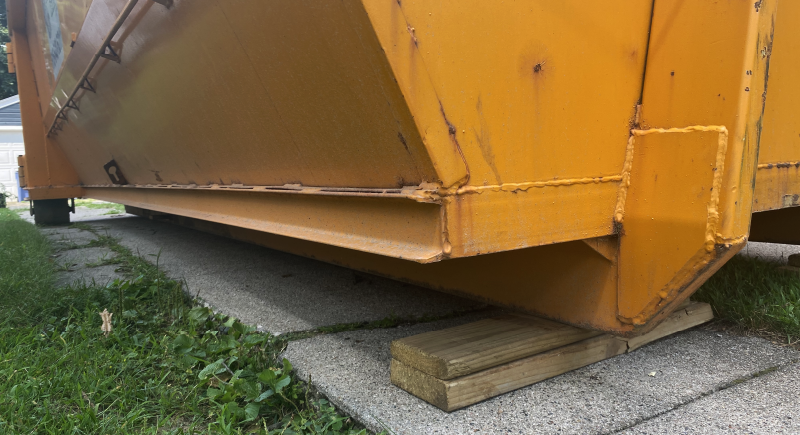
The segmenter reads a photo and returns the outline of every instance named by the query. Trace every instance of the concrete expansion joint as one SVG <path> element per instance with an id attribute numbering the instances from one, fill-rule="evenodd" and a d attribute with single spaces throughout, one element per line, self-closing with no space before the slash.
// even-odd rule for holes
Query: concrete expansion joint
<path id="1" fill-rule="evenodd" d="M 800 363 L 800 358 L 796 358 L 783 363 L 738 378 L 720 385 L 708 391 L 701 393 L 697 396 L 681 402 L 669 408 L 645 418 L 641 418 L 621 428 L 602 434 L 609 435 L 621 433 L 633 428 L 641 424 L 658 418 L 662 416 L 685 407 L 704 398 L 747 382 L 790 366 Z"/>
<path id="2" fill-rule="evenodd" d="M 428 316 L 400 318 L 393 316 L 370 322 L 366 321 L 358 323 L 341 323 L 304 330 L 287 332 L 276 335 L 276 338 L 284 339 L 288 342 L 307 339 L 321 335 L 333 334 L 345 332 L 377 330 L 378 329 L 390 329 L 434 322 L 459 318 L 482 313 L 490 313 L 497 308 L 486 306 L 479 306 L 481 307 L 453 311 L 446 314 L 435 316 Z"/>

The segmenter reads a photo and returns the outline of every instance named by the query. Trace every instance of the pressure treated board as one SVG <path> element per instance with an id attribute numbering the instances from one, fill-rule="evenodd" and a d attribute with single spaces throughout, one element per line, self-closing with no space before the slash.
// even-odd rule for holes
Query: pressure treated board
<path id="1" fill-rule="evenodd" d="M 441 380 L 406 365 L 396 360 L 391 361 L 391 379 L 394 384 L 416 396 L 448 412 L 470 405 L 495 396 L 562 374 L 575 369 L 624 353 L 626 349 L 625 341 L 608 334 L 588 339 L 552 350 L 451 380 Z"/>
<path id="2" fill-rule="evenodd" d="M 438 331 L 434 331 L 396 340 L 391 345 L 391 353 L 393 358 L 409 366 L 440 379 L 450 379 L 523 358 L 602 334 L 596 332 L 538 318 L 506 315 Z"/>
<path id="3" fill-rule="evenodd" d="M 391 382 L 397 386 L 445 411 L 450 412 L 481 401 L 635 349 L 655 340 L 713 319 L 711 307 L 707 304 L 694 302 L 680 308 L 652 331 L 639 337 L 625 339 L 606 334 L 571 341 L 576 335 L 562 334 L 561 338 L 565 341 L 561 346 L 451 379 L 440 379 L 418 368 L 423 367 L 427 369 L 453 366 L 446 361 L 442 363 L 435 359 L 418 357 L 423 352 L 409 353 L 407 349 L 398 354 L 403 360 L 394 357 L 391 362 Z M 444 341 L 438 344 L 431 341 L 431 335 L 425 334 L 427 339 L 419 341 L 431 355 L 431 349 L 435 355 L 455 355 L 463 362 L 469 347 L 445 331 L 435 337 L 443 337 Z M 472 350 L 481 355 L 486 354 L 486 349 L 478 346 L 500 350 L 503 355 L 511 355 L 517 352 L 507 347 L 514 340 L 505 340 L 505 346 L 496 346 L 488 336 L 475 341 Z M 496 324 L 481 321 L 471 324 L 492 325 L 499 328 L 501 337 L 508 333 Z M 469 328 L 458 327 L 450 329 L 468 332 L 476 336 L 477 332 Z M 415 342 L 409 338 L 401 340 L 405 346 Z M 554 341 L 551 335 L 541 334 L 550 340 L 550 347 Z M 451 352 L 450 347 L 459 350 Z M 530 328 L 538 328 L 533 323 Z M 506 319 L 497 321 L 510 322 Z"/>
<path id="4" fill-rule="evenodd" d="M 713 318 L 713 311 L 710 305 L 706 303 L 696 302 L 691 302 L 688 306 L 680 308 L 667 318 L 649 333 L 640 336 L 627 339 L 629 352 L 634 350 L 646 344 L 669 335 L 682 331 L 709 321 Z"/>

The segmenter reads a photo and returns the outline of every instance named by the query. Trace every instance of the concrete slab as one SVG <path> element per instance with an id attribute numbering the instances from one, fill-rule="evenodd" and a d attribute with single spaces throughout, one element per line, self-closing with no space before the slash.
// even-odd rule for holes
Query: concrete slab
<path id="1" fill-rule="evenodd" d="M 394 339 L 451 326 L 460 321 L 448 321 L 394 329 L 350 332 L 316 337 L 290 343 L 285 354 L 303 379 L 311 377 L 312 383 L 336 405 L 374 431 L 387 430 L 395 434 L 452 434 L 607 433 L 625 428 L 676 408 L 765 369 L 789 363 L 799 357 L 800 353 L 774 346 L 764 340 L 751 337 L 738 337 L 706 330 L 692 330 L 658 341 L 633 352 L 583 368 L 449 414 L 442 411 L 391 385 L 389 378 L 389 343 Z"/>
<path id="2" fill-rule="evenodd" d="M 71 222 L 80 222 L 91 221 L 99 219 L 114 219 L 124 217 L 129 217 L 134 216 L 124 213 L 114 214 L 110 215 L 108 214 L 112 209 L 90 209 L 83 207 L 76 207 L 76 213 L 71 216 Z"/>
<path id="3" fill-rule="evenodd" d="M 92 232 L 70 227 L 47 227 L 40 230 L 52 243 L 56 250 L 71 249 L 77 246 L 85 246 L 97 237 Z"/>
<path id="4" fill-rule="evenodd" d="M 800 381 L 800 364 L 794 364 L 771 373 L 766 374 L 703 398 L 626 430 L 623 434 L 758 434 L 800 434 L 800 404 L 797 400 Z"/>
<path id="5" fill-rule="evenodd" d="M 61 267 L 76 268 L 84 267 L 88 264 L 98 263 L 104 260 L 110 259 L 114 257 L 115 253 L 108 248 L 104 247 L 91 247 L 89 248 L 83 248 L 67 250 L 60 252 L 53 257 L 56 264 Z"/>
<path id="6" fill-rule="evenodd" d="M 66 250 L 60 252 L 54 256 L 54 263 L 66 270 L 59 270 L 56 275 L 56 282 L 57 286 L 75 285 L 104 285 L 118 278 L 123 279 L 124 275 L 116 271 L 118 265 L 110 265 L 90 266 L 90 265 L 99 263 L 104 260 L 113 258 L 116 254 L 108 248 L 104 247 L 91 247 Z"/>
<path id="7" fill-rule="evenodd" d="M 753 242 L 748 242 L 744 249 L 739 254 L 750 257 L 757 257 L 767 261 L 779 263 L 784 265 L 787 264 L 787 257 L 792 254 L 800 253 L 800 245 L 775 244 L 771 243 Z"/>
<path id="8" fill-rule="evenodd" d="M 303 380 L 311 376 L 312 383 L 336 405 L 375 431 L 386 429 L 395 434 L 543 433 L 608 433 L 622 430 L 663 433 L 685 430 L 680 424 L 681 412 L 720 412 L 720 423 L 727 411 L 736 416 L 739 431 L 782 428 L 770 413 L 755 414 L 754 418 L 774 419 L 763 425 L 748 419 L 748 406 L 761 406 L 766 410 L 780 404 L 785 408 L 793 405 L 797 393 L 768 384 L 753 391 L 727 387 L 743 379 L 742 388 L 763 378 L 747 381 L 750 376 L 775 366 L 790 366 L 800 353 L 774 346 L 764 340 L 752 337 L 739 337 L 707 330 L 694 330 L 661 340 L 634 352 L 584 368 L 448 414 L 392 386 L 389 380 L 389 344 L 393 339 L 473 321 L 489 312 L 443 321 L 400 328 L 332 334 L 290 343 L 286 353 Z M 120 239 L 123 245 L 155 262 L 160 252 L 159 263 L 172 278 L 185 279 L 191 292 L 199 295 L 221 311 L 274 333 L 302 330 L 338 323 L 377 320 L 393 314 L 400 316 L 438 315 L 478 308 L 481 304 L 299 257 L 163 223 L 132 217 L 115 217 L 79 210 L 77 219 Z M 785 260 L 795 246 L 751 243 L 744 254 Z M 78 270 L 82 279 L 113 279 L 114 266 Z M 779 398 L 763 398 L 748 402 L 739 396 L 757 390 L 756 398 L 775 391 Z M 696 423 L 692 425 L 712 433 L 722 425 Z M 708 401 L 723 393 L 732 396 L 721 404 Z M 785 416 L 794 419 L 796 412 L 786 412 Z"/>
<path id="9" fill-rule="evenodd" d="M 117 272 L 118 265 L 106 265 L 95 267 L 83 267 L 77 268 L 67 271 L 57 271 L 56 284 L 59 287 L 70 285 L 77 286 L 85 285 L 104 286 L 116 279 L 124 279 L 124 274 Z"/>
<path id="10" fill-rule="evenodd" d="M 391 280 L 229 239 L 211 235 L 165 223 L 133 217 L 127 218 L 87 220 L 83 223 L 102 228 L 103 232 L 120 239 L 121 244 L 162 267 L 172 278 L 185 280 L 192 295 L 197 295 L 223 313 L 235 316 L 246 323 L 257 325 L 274 334 L 306 330 L 333 324 L 379 320 L 392 315 L 403 317 L 436 316 L 485 307 L 479 303 Z"/>

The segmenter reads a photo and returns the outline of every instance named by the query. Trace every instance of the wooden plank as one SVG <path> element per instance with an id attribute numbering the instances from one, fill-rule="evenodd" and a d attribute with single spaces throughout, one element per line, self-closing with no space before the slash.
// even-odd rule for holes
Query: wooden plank
<path id="1" fill-rule="evenodd" d="M 628 346 L 630 352 L 648 343 L 675 333 L 698 325 L 709 321 L 713 319 L 713 311 L 710 305 L 706 303 L 696 302 L 691 302 L 688 306 L 677 310 L 663 321 L 658 326 L 648 333 L 628 339 Z"/>
<path id="2" fill-rule="evenodd" d="M 401 340 L 403 346 L 424 346 L 425 353 L 419 350 L 411 351 L 401 347 L 397 353 L 393 342 L 391 369 L 391 379 L 392 383 L 443 410 L 449 412 L 484 400 L 638 348 L 653 341 L 711 320 L 714 316 L 711 307 L 707 303 L 691 302 L 683 305 L 652 331 L 639 337 L 625 339 L 606 334 L 598 335 L 454 378 L 442 379 L 406 362 L 408 360 L 429 370 L 450 374 L 463 368 L 446 361 L 441 363 L 442 356 L 455 355 L 458 361 L 476 361 L 480 364 L 489 364 L 492 360 L 488 354 L 470 359 L 466 353 L 471 350 L 485 351 L 489 349 L 496 349 L 502 354 L 501 359 L 520 351 L 514 345 L 529 335 L 509 326 L 516 324 L 508 319 L 487 319 L 467 325 L 440 331 L 439 335 L 428 333 Z M 542 336 L 554 343 L 557 337 L 575 337 L 565 328 L 545 329 L 550 326 L 526 321 L 519 324 L 533 325 L 529 336 Z M 500 332 L 502 345 L 493 346 L 492 332 Z M 477 348 L 471 340 L 482 343 Z M 455 332 L 461 332 L 466 335 L 460 338 Z M 423 340 L 412 340 L 424 335 Z M 398 359 L 396 355 L 401 355 L 405 360 Z M 554 329 L 562 334 L 553 334 Z M 541 346 L 533 342 L 532 347 Z"/>
<path id="3" fill-rule="evenodd" d="M 586 330 L 538 318 L 507 315 L 488 319 L 439 331 L 434 331 L 405 338 L 392 342 L 391 351 L 393 358 L 408 366 L 439 379 L 450 379 L 476 372 L 580 341 L 600 334 L 599 332 Z"/>
<path id="4" fill-rule="evenodd" d="M 602 335 L 475 373 L 450 380 L 442 380 L 393 359 L 391 363 L 391 379 L 392 383 L 443 410 L 450 412 L 484 400 L 567 372 L 624 353 L 627 349 L 625 341 L 610 335 Z"/>

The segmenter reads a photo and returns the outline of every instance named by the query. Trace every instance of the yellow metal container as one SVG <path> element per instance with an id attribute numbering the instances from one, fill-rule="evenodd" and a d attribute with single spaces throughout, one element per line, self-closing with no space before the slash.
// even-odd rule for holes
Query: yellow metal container
<path id="1" fill-rule="evenodd" d="M 501 4 L 477 0 L 250 1 L 244 0 L 8 0 L 13 59 L 19 83 L 26 149 L 21 165 L 32 200 L 87 197 L 119 202 L 144 215 L 165 214 L 183 224 L 513 308 L 585 327 L 631 336 L 651 329 L 747 242 L 753 211 L 759 211 L 752 230 L 763 240 L 800 241 L 778 215 L 800 204 L 800 125 L 793 115 L 800 89 L 793 77 L 800 67 L 800 35 L 791 24 L 800 17 L 800 5 L 786 1 L 632 1 L 614 9 L 601 0 L 531 0 Z"/>

